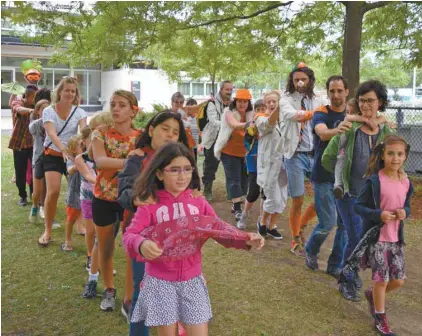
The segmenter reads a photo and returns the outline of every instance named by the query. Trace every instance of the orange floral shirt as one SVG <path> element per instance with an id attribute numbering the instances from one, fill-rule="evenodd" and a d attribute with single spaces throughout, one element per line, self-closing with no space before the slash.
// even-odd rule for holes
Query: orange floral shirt
<path id="1" fill-rule="evenodd" d="M 116 131 L 114 127 L 110 127 L 107 131 L 103 132 L 97 129 L 92 132 L 92 140 L 99 140 L 103 142 L 107 157 L 119 159 L 126 159 L 130 151 L 132 151 L 135 147 L 135 141 L 140 132 L 139 130 L 133 130 L 130 135 L 123 135 Z M 116 201 L 118 194 L 118 180 L 117 176 L 120 170 L 116 169 L 97 169 L 97 176 L 94 188 L 94 196 L 100 199 L 110 201 Z"/>

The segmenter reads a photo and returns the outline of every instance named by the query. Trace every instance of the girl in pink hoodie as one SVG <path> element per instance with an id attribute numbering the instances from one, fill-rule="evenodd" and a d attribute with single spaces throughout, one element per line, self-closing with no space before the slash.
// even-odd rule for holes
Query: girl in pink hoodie
<path id="1" fill-rule="evenodd" d="M 199 227 L 205 222 L 211 230 L 200 231 L 199 236 L 205 231 L 213 233 L 208 235 L 224 246 L 247 250 L 253 247 L 261 249 L 264 244 L 264 239 L 256 234 L 241 231 L 219 220 L 211 206 L 201 197 L 192 197 L 192 180 L 199 177 L 193 156 L 187 147 L 179 143 L 170 143 L 159 150 L 149 166 L 135 182 L 134 193 L 140 200 L 155 199 L 156 203 L 138 207 L 131 224 L 126 230 L 123 239 L 124 247 L 130 256 L 146 262 L 145 276 L 142 282 L 138 300 L 132 315 L 132 322 L 145 321 L 145 326 L 158 327 L 158 335 L 174 336 L 177 329 L 177 321 L 184 322 L 188 335 L 202 336 L 208 334 L 208 323 L 212 316 L 208 291 L 202 273 L 201 247 L 208 238 L 203 235 L 198 238 Z M 162 236 L 163 232 L 168 235 L 161 241 L 155 238 Z M 170 240 L 174 244 L 167 244 Z M 197 227 L 193 223 L 198 222 Z M 195 237 L 192 241 L 189 237 Z M 189 232 L 188 236 L 183 234 Z"/>

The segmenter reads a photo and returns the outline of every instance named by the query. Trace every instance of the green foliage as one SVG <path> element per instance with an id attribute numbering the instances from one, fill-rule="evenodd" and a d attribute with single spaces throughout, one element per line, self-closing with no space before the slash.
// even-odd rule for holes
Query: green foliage
<path id="1" fill-rule="evenodd" d="M 139 114 L 135 117 L 134 121 L 136 128 L 140 129 L 141 128 L 145 128 L 145 127 L 149 121 L 159 113 L 165 110 L 169 110 L 169 107 L 164 104 L 152 104 L 153 108 L 154 109 L 150 112 L 145 112 L 141 114 Z"/>
<path id="2" fill-rule="evenodd" d="M 162 1 L 128 2 L 106 1 L 96 2 L 88 9 L 83 2 L 69 2 L 65 11 L 62 4 L 51 2 L 17 2 L 14 9 L 3 9 L 3 17 L 10 19 L 15 23 L 35 28 L 36 36 L 31 38 L 29 29 L 24 39 L 54 46 L 56 52 L 52 61 L 78 66 L 101 64 L 105 66 L 129 64 L 142 57 L 154 62 L 167 72 L 172 80 L 178 81 L 185 77 L 192 79 L 207 77 L 216 82 L 226 78 L 236 81 L 238 85 L 261 90 L 266 87 L 278 88 L 286 77 L 290 66 L 300 60 L 314 67 L 317 77 L 317 85 L 322 85 L 328 75 L 340 73 L 343 51 L 344 20 L 346 13 L 344 2 L 314 2 L 310 3 L 233 1 Z M 392 85 L 406 82 L 402 71 L 422 65 L 422 3 L 396 2 L 385 3 L 367 2 L 362 5 L 368 10 L 364 17 L 362 35 L 362 78 L 373 77 L 373 71 Z M 375 67 L 366 57 L 368 52 L 375 53 L 377 60 Z M 398 61 L 386 62 L 389 58 L 400 59 L 402 64 L 398 67 Z M 389 66 L 394 66 L 394 75 L 388 76 Z M 397 53 L 399 57 L 389 56 L 391 52 Z"/>

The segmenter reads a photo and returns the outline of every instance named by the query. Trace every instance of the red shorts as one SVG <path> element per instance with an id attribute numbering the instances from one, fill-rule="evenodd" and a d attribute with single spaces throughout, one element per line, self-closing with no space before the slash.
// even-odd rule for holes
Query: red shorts
<path id="1" fill-rule="evenodd" d="M 66 210 L 67 220 L 68 223 L 75 223 L 78 218 L 81 214 L 81 210 L 80 209 L 76 209 L 69 206 L 66 206 Z"/>

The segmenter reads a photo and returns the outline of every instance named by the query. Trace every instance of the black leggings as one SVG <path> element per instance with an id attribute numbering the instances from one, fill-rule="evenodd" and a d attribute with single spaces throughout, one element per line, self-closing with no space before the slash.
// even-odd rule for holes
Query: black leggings
<path id="1" fill-rule="evenodd" d="M 249 172 L 248 177 L 248 193 L 246 197 L 246 199 L 249 203 L 253 203 L 257 200 L 260 195 L 260 188 L 258 184 L 257 183 L 257 173 L 255 172 Z"/>

